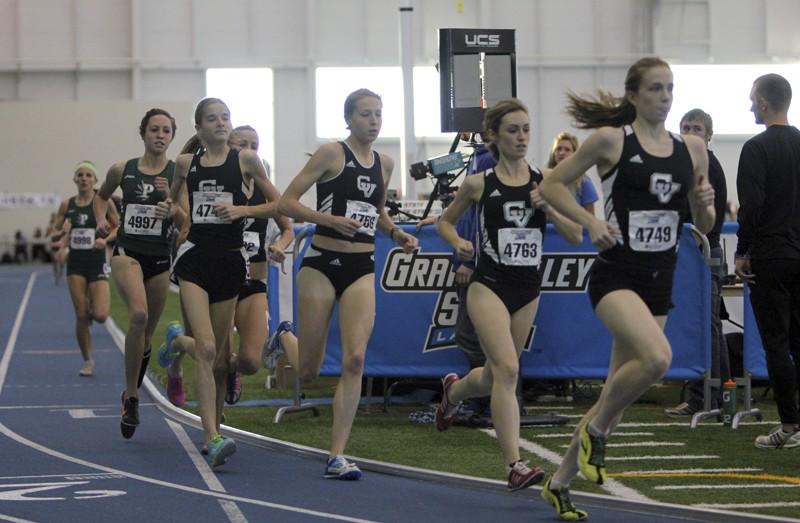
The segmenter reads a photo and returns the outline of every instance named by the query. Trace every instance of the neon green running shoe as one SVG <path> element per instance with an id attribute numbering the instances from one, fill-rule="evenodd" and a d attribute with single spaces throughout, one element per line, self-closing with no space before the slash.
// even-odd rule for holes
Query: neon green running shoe
<path id="1" fill-rule="evenodd" d="M 588 512 L 577 508 L 573 503 L 570 496 L 568 487 L 563 487 L 557 490 L 551 490 L 550 485 L 552 478 L 548 478 L 541 492 L 541 497 L 555 508 L 559 518 L 565 521 L 582 521 L 588 519 Z"/>
<path id="2" fill-rule="evenodd" d="M 605 464 L 605 447 L 607 438 L 603 436 L 594 436 L 588 432 L 588 423 L 582 427 L 580 434 L 580 442 L 578 458 L 578 464 L 582 473 L 591 481 L 601 485 L 607 480 L 607 474 Z"/>

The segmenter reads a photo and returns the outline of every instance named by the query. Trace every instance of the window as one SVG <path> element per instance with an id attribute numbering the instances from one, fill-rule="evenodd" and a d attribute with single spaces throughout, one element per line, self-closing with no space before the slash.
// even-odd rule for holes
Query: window
<path id="1" fill-rule="evenodd" d="M 383 102 L 383 124 L 380 137 L 399 138 L 403 131 L 403 95 L 402 72 L 400 67 L 321 67 L 316 69 L 316 135 L 321 138 L 337 138 L 347 136 L 347 131 L 343 111 L 344 102 L 348 94 L 360 88 L 367 88 L 380 95 Z M 451 138 L 451 134 L 442 134 L 440 128 L 439 77 L 434 67 L 414 67 L 414 97 L 415 131 L 416 136 Z"/>
<path id="2" fill-rule="evenodd" d="M 714 135 L 729 134 L 756 134 L 764 130 L 764 126 L 755 124 L 749 97 L 753 82 L 757 77 L 769 73 L 776 73 L 786 78 L 795 90 L 800 90 L 800 64 L 766 64 L 706 65 L 672 65 L 675 86 L 673 104 L 666 125 L 668 129 L 678 132 L 681 117 L 692 108 L 701 108 L 713 118 Z M 789 121 L 794 122 L 800 121 L 800 103 L 794 102 L 790 108 Z"/>
<path id="3" fill-rule="evenodd" d="M 259 155 L 274 166 L 274 110 L 273 71 L 268 68 L 220 68 L 218 69 L 208 69 L 206 73 L 206 96 L 219 98 L 225 102 L 230 110 L 232 126 L 249 125 L 255 129 L 259 136 Z"/>

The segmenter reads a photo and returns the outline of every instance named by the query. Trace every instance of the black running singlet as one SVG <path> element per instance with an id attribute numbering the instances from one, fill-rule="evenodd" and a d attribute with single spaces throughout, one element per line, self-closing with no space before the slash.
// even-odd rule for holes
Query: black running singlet
<path id="1" fill-rule="evenodd" d="M 362 166 L 345 142 L 339 142 L 344 150 L 344 165 L 339 174 L 333 178 L 316 184 L 317 196 L 317 210 L 322 213 L 357 219 L 362 225 L 354 237 L 349 238 L 329 227 L 318 225 L 315 234 L 360 243 L 373 243 L 378 220 L 378 207 L 382 204 L 381 200 L 384 196 L 384 183 L 379 153 L 373 151 L 373 164 L 368 167 Z"/>
<path id="2" fill-rule="evenodd" d="M 601 257 L 607 261 L 627 263 L 654 269 L 660 269 L 674 267 L 682 226 L 689 216 L 688 193 L 694 183 L 694 168 L 688 149 L 681 136 L 670 132 L 673 142 L 673 151 L 670 157 L 658 157 L 650 155 L 643 149 L 630 125 L 623 127 L 625 135 L 622 153 L 618 164 L 608 173 L 601 177 L 605 196 L 605 217 L 608 222 L 617 225 L 621 233 L 617 245 L 601 253 Z"/>
<path id="3" fill-rule="evenodd" d="M 117 237 L 117 244 L 121 247 L 142 254 L 153 256 L 168 256 L 171 251 L 169 232 L 172 220 L 168 219 L 164 220 L 156 218 L 155 211 L 157 204 L 165 199 L 165 195 L 156 189 L 154 181 L 156 177 L 164 177 L 171 186 L 173 178 L 175 165 L 173 161 L 169 161 L 162 172 L 156 175 L 143 174 L 138 168 L 138 157 L 126 162 L 120 184 L 122 191 L 122 204 L 121 223 Z"/>
<path id="4" fill-rule="evenodd" d="M 478 205 L 479 237 L 478 272 L 487 270 L 504 278 L 507 282 L 515 281 L 526 282 L 537 281 L 547 220 L 544 212 L 532 207 L 530 195 L 533 183 L 541 183 L 543 176 L 539 170 L 529 167 L 529 182 L 521 186 L 507 186 L 499 180 L 493 167 L 484 172 L 484 188 Z"/>
<path id="5" fill-rule="evenodd" d="M 95 233 L 97 224 L 92 201 L 83 206 L 79 206 L 76 201 L 76 197 L 71 197 L 68 201 L 68 205 L 65 214 L 65 220 L 70 222 L 69 243 L 69 261 L 73 263 L 104 263 L 106 258 L 105 249 L 94 249 L 96 237 Z"/>
<path id="6" fill-rule="evenodd" d="M 244 184 L 239 163 L 238 151 L 231 149 L 224 163 L 218 166 L 205 167 L 200 164 L 201 154 L 193 157 L 186 180 L 191 214 L 191 225 L 187 241 L 199 246 L 223 249 L 240 249 L 243 243 L 244 217 L 233 221 L 219 218 L 214 211 L 214 204 L 219 203 L 227 203 L 239 206 L 247 205 L 248 200 L 252 193 L 251 189 Z"/>
<path id="7" fill-rule="evenodd" d="M 248 217 L 245 218 L 244 245 L 249 260 L 255 262 L 266 261 L 265 249 L 266 235 L 269 219 Z M 256 206 L 266 203 L 266 199 L 262 192 L 256 187 L 248 203 L 249 206 Z"/>

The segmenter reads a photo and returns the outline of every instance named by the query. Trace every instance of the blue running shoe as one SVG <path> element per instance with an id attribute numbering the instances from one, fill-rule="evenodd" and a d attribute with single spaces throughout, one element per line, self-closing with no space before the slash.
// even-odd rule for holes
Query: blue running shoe
<path id="1" fill-rule="evenodd" d="M 361 478 L 362 474 L 357 465 L 348 461 L 340 454 L 329 459 L 326 466 L 325 472 L 323 477 L 327 479 L 352 480 L 357 480 Z"/>
<path id="2" fill-rule="evenodd" d="M 233 439 L 216 435 L 208 444 L 208 453 L 207 457 L 210 467 L 214 469 L 226 463 L 229 457 L 233 455 L 237 450 L 236 445 Z"/>
<path id="3" fill-rule="evenodd" d="M 167 368 L 180 353 L 172 350 L 172 343 L 176 337 L 184 334 L 184 330 L 180 322 L 176 321 L 172 321 L 167 326 L 165 334 L 165 341 L 160 347 L 158 353 L 158 362 L 160 367 Z"/>
<path id="4" fill-rule="evenodd" d="M 264 367 L 271 371 L 275 369 L 279 357 L 285 352 L 279 341 L 281 335 L 287 332 L 294 332 L 294 326 L 292 322 L 288 321 L 284 321 L 280 323 L 263 348 L 262 353 L 262 360 Z"/>

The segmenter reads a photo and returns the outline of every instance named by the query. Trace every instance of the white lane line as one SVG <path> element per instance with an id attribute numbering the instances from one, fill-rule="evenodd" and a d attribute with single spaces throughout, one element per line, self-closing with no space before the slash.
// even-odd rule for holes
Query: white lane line
<path id="1" fill-rule="evenodd" d="M 225 488 L 218 479 L 197 449 L 189 437 L 183 426 L 169 419 L 164 419 L 175 435 L 197 469 L 206 485 L 212 490 L 219 492 L 226 492 Z"/>
<path id="2" fill-rule="evenodd" d="M 226 492 L 225 488 L 210 468 L 189 437 L 183 426 L 169 419 L 165 419 L 166 423 L 175 434 L 178 440 L 190 458 L 208 488 L 217 492 Z M 247 519 L 235 503 L 225 500 L 218 500 L 229 520 L 233 523 L 247 523 Z"/>
<path id="3" fill-rule="evenodd" d="M 653 500 L 651 500 L 636 490 L 626 486 L 612 478 L 608 478 L 606 482 L 600 487 L 613 495 L 627 499 L 649 502 Z M 554 465 L 559 466 L 562 461 L 562 456 L 544 447 L 521 437 L 519 441 L 520 448 L 538 456 Z M 497 437 L 494 429 L 481 429 L 481 431 L 495 438 Z"/>
<path id="4" fill-rule="evenodd" d="M 38 479 L 63 478 L 66 480 L 85 479 L 121 479 L 124 477 L 122 476 L 114 474 L 92 473 L 78 473 L 74 474 L 61 474 L 39 475 L 11 476 L 0 476 L 0 480 Z"/>
<path id="5" fill-rule="evenodd" d="M 800 502 L 771 502 L 769 503 L 727 503 L 729 504 L 722 503 L 716 504 L 712 503 L 704 504 L 695 504 L 690 506 L 704 508 L 727 509 L 756 508 L 783 508 L 800 507 Z"/>
<path id="6" fill-rule="evenodd" d="M 644 423 L 624 422 L 617 425 L 617 427 L 626 428 L 639 428 L 662 427 L 689 427 L 689 421 L 685 422 L 648 422 Z M 752 425 L 778 425 L 780 422 L 776 420 L 774 421 L 746 422 L 741 422 L 739 426 Z M 700 423 L 700 426 L 716 426 L 721 424 L 715 422 L 710 422 L 706 423 Z"/>
<path id="7" fill-rule="evenodd" d="M 787 484 L 765 483 L 757 484 L 749 483 L 747 484 L 725 484 L 709 485 L 705 484 L 685 485 L 668 485 L 654 486 L 654 490 L 687 490 L 710 489 L 748 489 L 764 488 L 768 489 L 791 488 L 800 488 L 800 484 Z"/>
<path id="8" fill-rule="evenodd" d="M 36 523 L 36 522 L 29 520 L 18 518 L 12 516 L 1 514 L 0 515 L 0 521 L 7 521 L 13 523 Z"/>
<path id="9" fill-rule="evenodd" d="M 16 317 L 0 363 L 0 394 L 1 396 L 8 370 L 19 332 L 25 313 L 32 289 L 36 279 L 37 273 L 33 272 L 30 276 L 21 302 L 20 303 Z"/>
<path id="10" fill-rule="evenodd" d="M 640 470 L 634 471 L 626 471 L 625 474 L 630 476 L 635 475 L 642 475 L 663 474 L 667 473 L 672 474 L 714 473 L 737 472 L 759 472 L 764 470 L 760 468 L 744 467 L 746 468 L 695 468 L 673 469 Z"/>
<path id="11" fill-rule="evenodd" d="M 188 493 L 201 495 L 213 498 L 254 505 L 278 510 L 354 523 L 378 523 L 373 521 L 349 516 L 319 511 L 288 505 L 276 503 L 197 488 L 148 477 L 102 465 L 81 459 L 44 446 L 14 432 L 0 421 L 0 433 L 21 444 L 50 456 L 69 462 L 108 473 L 117 474 L 142 482 Z"/>
<path id="12" fill-rule="evenodd" d="M 671 460 L 690 460 L 713 459 L 719 459 L 719 456 L 713 455 L 648 455 L 646 456 L 631 456 L 605 457 L 606 461 L 648 461 Z"/>
<path id="13" fill-rule="evenodd" d="M 614 432 L 613 435 L 614 438 L 621 437 L 651 437 L 656 434 L 652 432 Z M 566 433 L 561 433 L 539 434 L 535 435 L 534 439 L 557 438 L 570 438 L 574 435 L 571 431 Z"/>
<path id="14" fill-rule="evenodd" d="M 607 443 L 605 448 L 621 448 L 644 447 L 682 447 L 687 444 L 680 442 L 669 442 L 647 441 L 639 441 L 641 442 L 621 443 Z M 560 445 L 561 448 L 568 448 L 570 445 Z"/>
<path id="15" fill-rule="evenodd" d="M 21 355 L 55 355 L 74 356 L 81 353 L 78 349 L 68 350 L 42 350 L 31 349 L 27 350 L 23 350 L 18 353 Z M 95 353 L 102 353 L 117 352 L 113 349 L 93 349 L 92 352 Z"/>
<path id="16" fill-rule="evenodd" d="M 0 406 L 0 410 L 19 410 L 42 409 L 48 409 L 54 411 L 77 409 L 82 409 L 105 410 L 110 409 L 114 410 L 119 409 L 119 404 L 104 404 L 102 405 L 40 405 L 18 406 Z M 139 408 L 147 406 L 147 407 L 156 406 L 156 403 L 140 403 Z"/>
<path id="17" fill-rule="evenodd" d="M 164 417 L 168 425 L 173 431 L 208 487 L 215 492 L 225 493 L 226 491 L 197 449 L 182 426 Z M 231 523 L 247 523 L 248 521 L 237 505 L 232 500 L 217 499 Z M 124 334 L 114 322 L 112 318 L 108 318 L 106 325 L 108 331 L 119 350 L 124 354 Z M 160 391 L 153 385 L 149 377 L 145 374 L 144 384 L 147 391 L 153 396 L 160 395 Z"/>
<path id="18" fill-rule="evenodd" d="M 120 416 L 118 414 L 110 415 L 96 415 L 93 409 L 67 409 L 67 413 L 74 419 L 84 419 L 107 418 L 117 418 Z"/>

